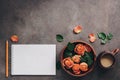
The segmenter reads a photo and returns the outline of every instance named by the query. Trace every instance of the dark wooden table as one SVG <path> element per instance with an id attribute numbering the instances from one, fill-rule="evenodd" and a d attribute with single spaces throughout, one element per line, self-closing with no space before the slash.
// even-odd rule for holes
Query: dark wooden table
<path id="1" fill-rule="evenodd" d="M 112 33 L 114 36 L 112 40 L 108 43 L 106 45 L 102 45 L 100 44 L 100 40 L 98 38 L 95 43 L 91 44 L 95 49 L 97 53 L 97 55 L 101 52 L 105 50 L 111 50 L 116 48 L 120 48 L 120 0 L 0 0 L 0 80 L 120 80 L 120 54 L 115 55 L 116 59 L 116 63 L 114 67 L 114 68 L 104 72 L 96 65 L 93 71 L 89 74 L 84 77 L 80 78 L 72 77 L 67 74 L 62 70 L 57 70 L 57 75 L 55 76 L 11 76 L 7 79 L 6 77 L 5 79 L 5 40 L 9 39 L 11 35 L 16 34 L 18 35 L 20 39 L 18 43 L 23 44 L 32 44 L 30 43 L 37 44 L 56 44 L 57 46 L 57 60 L 59 60 L 59 55 L 61 50 L 67 43 L 67 42 L 75 40 L 83 40 L 89 43 L 88 39 L 88 35 L 89 33 L 93 33 L 97 34 L 99 32 Z M 77 35 L 72 32 L 74 26 L 77 26 L 75 25 L 80 25 L 84 28 L 83 29 L 81 33 Z M 56 34 L 62 34 L 64 37 L 64 41 L 60 43 L 56 41 Z M 10 70 L 10 65 L 9 67 L 9 72 Z M 9 58 L 10 60 L 10 55 Z"/>

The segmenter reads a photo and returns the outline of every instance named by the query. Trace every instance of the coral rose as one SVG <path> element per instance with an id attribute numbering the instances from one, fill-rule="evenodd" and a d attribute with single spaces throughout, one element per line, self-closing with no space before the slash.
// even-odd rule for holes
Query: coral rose
<path id="1" fill-rule="evenodd" d="M 80 61 L 80 57 L 82 56 L 78 55 L 74 55 L 72 58 L 72 59 L 75 63 L 79 63 Z"/>
<path id="2" fill-rule="evenodd" d="M 80 74 L 80 65 L 78 64 L 74 64 L 72 68 L 72 69 L 75 74 Z"/>
<path id="3" fill-rule="evenodd" d="M 77 54 L 82 55 L 84 55 L 84 53 L 86 49 L 84 45 L 82 44 L 77 44 L 74 50 Z"/>
<path id="4" fill-rule="evenodd" d="M 63 59 L 63 63 L 62 61 L 63 65 L 64 66 L 68 69 L 73 68 L 71 67 L 75 64 L 74 63 L 71 59 L 70 57 Z"/>
<path id="5" fill-rule="evenodd" d="M 82 72 L 80 70 L 76 72 L 73 73 L 77 75 L 78 75 Z"/>
<path id="6" fill-rule="evenodd" d="M 87 71 L 88 69 L 88 64 L 84 62 L 80 63 L 80 70 L 83 71 Z"/>

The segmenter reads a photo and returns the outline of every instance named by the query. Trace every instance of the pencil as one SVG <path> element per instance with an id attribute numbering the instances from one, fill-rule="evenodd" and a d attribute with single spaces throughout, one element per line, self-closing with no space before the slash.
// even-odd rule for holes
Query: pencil
<path id="1" fill-rule="evenodd" d="M 6 79 L 8 76 L 8 40 L 6 40 Z"/>

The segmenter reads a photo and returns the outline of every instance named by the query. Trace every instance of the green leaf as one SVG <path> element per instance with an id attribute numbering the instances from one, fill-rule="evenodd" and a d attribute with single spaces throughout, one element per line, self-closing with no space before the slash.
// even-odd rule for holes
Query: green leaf
<path id="1" fill-rule="evenodd" d="M 94 55 L 93 52 L 89 52 L 88 55 L 92 58 L 90 59 L 94 59 Z"/>
<path id="2" fill-rule="evenodd" d="M 67 49 L 71 51 L 73 51 L 75 46 L 74 44 L 69 42 L 67 45 Z"/>
<path id="3" fill-rule="evenodd" d="M 99 34 L 98 32 L 98 38 L 101 39 L 102 39 L 101 42 L 101 44 L 105 45 L 107 42 L 113 38 L 113 36 L 110 32 L 107 36 L 104 32 L 100 32 Z"/>
<path id="4" fill-rule="evenodd" d="M 57 70 L 61 69 L 61 64 L 59 60 L 56 64 L 56 68 Z"/>
<path id="5" fill-rule="evenodd" d="M 89 66 L 91 66 L 93 62 L 93 60 L 91 56 L 90 57 L 90 53 L 86 52 L 85 53 L 83 57 L 85 61 L 88 65 Z"/>
<path id="6" fill-rule="evenodd" d="M 106 38 L 105 40 L 101 40 L 101 44 L 105 45 L 106 44 L 108 40 Z"/>
<path id="7" fill-rule="evenodd" d="M 58 42 L 62 42 L 64 38 L 63 37 L 62 35 L 58 34 L 56 35 L 56 39 Z"/>
<path id="8" fill-rule="evenodd" d="M 91 53 L 85 52 L 84 56 L 82 56 L 80 57 L 81 61 L 81 62 L 85 62 L 89 65 L 87 66 L 91 66 L 93 62 L 94 57 L 93 53 L 89 52 Z"/>
<path id="9" fill-rule="evenodd" d="M 113 36 L 110 32 L 107 36 L 107 39 L 110 40 L 114 37 Z"/>
<path id="10" fill-rule="evenodd" d="M 88 66 L 91 66 L 93 62 L 94 61 L 90 58 L 88 58 L 87 62 Z"/>
<path id="11" fill-rule="evenodd" d="M 72 55 L 72 52 L 67 49 L 66 49 L 64 53 L 64 57 L 66 58 L 67 57 L 72 57 L 73 53 Z"/>
<path id="12" fill-rule="evenodd" d="M 98 32 L 98 38 L 104 40 L 106 39 L 106 34 L 104 32 L 100 32 L 99 34 Z"/>
<path id="13" fill-rule="evenodd" d="M 86 62 L 86 61 L 85 57 L 81 56 L 80 59 L 81 62 Z"/>

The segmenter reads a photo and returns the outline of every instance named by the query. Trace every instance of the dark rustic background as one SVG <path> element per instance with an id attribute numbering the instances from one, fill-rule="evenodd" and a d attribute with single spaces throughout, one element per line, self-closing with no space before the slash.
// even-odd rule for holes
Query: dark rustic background
<path id="1" fill-rule="evenodd" d="M 6 77 L 5 79 L 5 40 L 11 38 L 9 37 L 13 34 L 17 34 L 20 38 L 19 43 L 22 44 L 31 44 L 29 43 L 38 44 L 56 44 L 57 46 L 57 61 L 59 58 L 59 54 L 62 48 L 66 45 L 68 41 L 76 40 L 80 39 L 85 41 L 89 43 L 88 38 L 88 34 L 92 32 L 94 33 L 103 32 L 109 33 L 110 32 L 114 35 L 113 39 L 108 43 L 105 45 L 101 45 L 99 39 L 95 42 L 96 43 L 91 44 L 95 49 L 97 53 L 97 55 L 101 52 L 105 50 L 111 50 L 115 48 L 120 48 L 120 0 L 0 0 L 0 80 L 120 80 L 120 54 L 116 55 L 116 63 L 114 67 L 110 70 L 104 72 L 100 69 L 99 69 L 96 64 L 94 71 L 84 77 L 80 78 L 73 77 L 68 75 L 61 70 L 57 70 L 57 75 L 55 76 L 11 76 L 7 79 Z M 72 30 L 74 26 L 78 25 L 82 25 L 83 29 L 81 33 L 77 35 L 73 34 Z M 59 34 L 58 33 L 63 35 L 65 39 L 64 38 L 64 42 L 60 43 L 59 44 L 56 40 L 56 34 Z M 10 65 L 9 68 L 10 70 Z"/>

